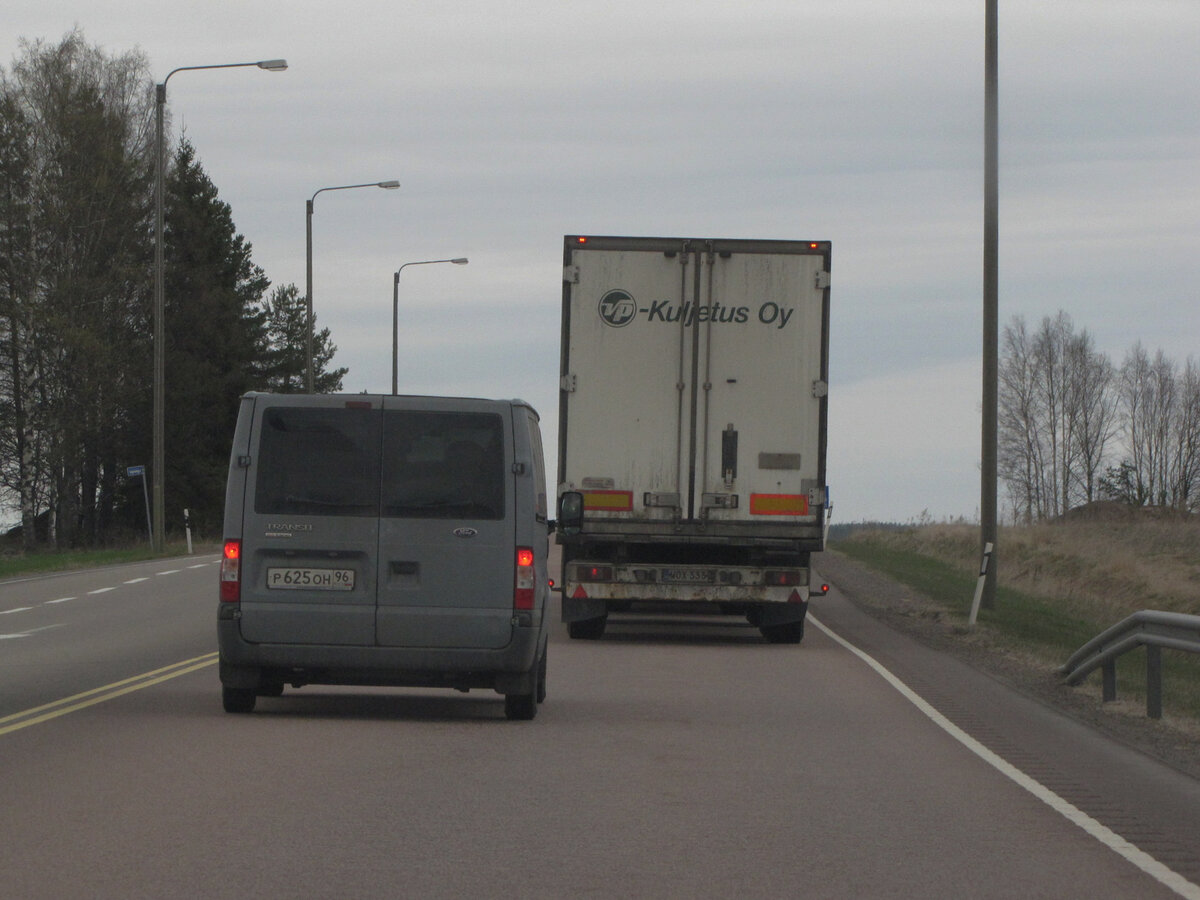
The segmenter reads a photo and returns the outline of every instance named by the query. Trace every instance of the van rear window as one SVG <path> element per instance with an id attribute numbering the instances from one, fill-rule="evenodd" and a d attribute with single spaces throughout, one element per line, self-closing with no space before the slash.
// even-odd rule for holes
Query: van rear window
<path id="1" fill-rule="evenodd" d="M 497 414 L 390 410 L 339 408 L 271 407 L 263 412 L 254 505 L 258 514 L 273 514 L 464 519 L 502 519 L 506 513 L 504 420 Z"/>
<path id="2" fill-rule="evenodd" d="M 380 421 L 378 412 L 368 409 L 332 409 L 275 407 L 263 412 L 254 510 L 261 514 L 372 516 L 378 515 L 380 465 Z"/>
<path id="3" fill-rule="evenodd" d="M 382 514 L 387 517 L 501 519 L 505 513 L 503 419 L 497 414 L 388 410 L 384 416 Z"/>

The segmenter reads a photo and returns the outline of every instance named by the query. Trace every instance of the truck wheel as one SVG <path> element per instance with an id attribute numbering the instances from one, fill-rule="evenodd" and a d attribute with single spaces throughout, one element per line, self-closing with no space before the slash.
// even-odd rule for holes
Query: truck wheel
<path id="1" fill-rule="evenodd" d="M 223 708 L 228 713 L 251 713 L 255 707 L 256 699 L 256 693 L 255 689 L 237 688 L 222 686 L 222 693 Z"/>
<path id="2" fill-rule="evenodd" d="M 795 644 L 800 643 L 804 635 L 804 620 L 800 621 L 761 627 L 760 632 L 769 643 L 776 644 Z"/>
<path id="3" fill-rule="evenodd" d="M 574 639 L 595 640 L 602 637 L 606 626 L 607 616 L 599 617 L 575 621 L 568 623 L 568 633 L 570 638 Z"/>

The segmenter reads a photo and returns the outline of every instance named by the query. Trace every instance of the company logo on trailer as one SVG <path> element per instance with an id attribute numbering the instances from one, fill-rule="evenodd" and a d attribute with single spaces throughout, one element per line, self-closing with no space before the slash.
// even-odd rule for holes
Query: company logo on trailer
<path id="1" fill-rule="evenodd" d="M 785 328 L 793 316 L 795 307 L 783 307 L 772 301 L 763 302 L 755 312 L 750 306 L 727 306 L 723 304 L 699 305 L 689 301 L 679 304 L 664 300 L 651 301 L 649 306 L 640 308 L 632 295 L 624 289 L 611 289 L 602 295 L 598 305 L 599 316 L 606 325 L 616 328 L 627 326 L 642 312 L 648 323 L 679 323 L 688 328 L 698 323 L 731 324 L 747 324 L 757 319 L 757 323 L 777 329 Z"/>
<path id="2" fill-rule="evenodd" d="M 613 289 L 605 293 L 601 298 L 598 306 L 600 318 L 608 325 L 612 327 L 622 327 L 633 321 L 638 311 L 637 303 L 627 291 L 619 289 Z"/>

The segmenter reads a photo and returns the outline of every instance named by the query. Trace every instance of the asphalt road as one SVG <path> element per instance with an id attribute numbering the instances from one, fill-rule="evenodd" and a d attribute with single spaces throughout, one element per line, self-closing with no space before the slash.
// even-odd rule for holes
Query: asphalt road
<path id="1" fill-rule="evenodd" d="M 572 642 L 556 623 L 550 645 L 548 698 L 534 722 L 506 722 L 500 696 L 483 692 L 311 687 L 260 700 L 253 716 L 223 714 L 215 664 L 216 565 L 211 556 L 0 584 L 0 890 L 5 897 L 888 897 L 1200 897 L 1200 784 L 882 626 L 836 590 L 816 603 L 801 646 L 768 646 L 750 626 L 725 618 L 616 616 L 601 642 Z"/>

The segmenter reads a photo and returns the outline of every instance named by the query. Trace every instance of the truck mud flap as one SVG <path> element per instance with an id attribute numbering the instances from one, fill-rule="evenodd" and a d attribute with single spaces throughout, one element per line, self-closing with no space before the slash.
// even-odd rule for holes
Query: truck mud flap
<path id="1" fill-rule="evenodd" d="M 577 598 L 564 595 L 562 599 L 562 614 L 561 621 L 567 623 L 603 617 L 607 614 L 608 608 L 605 600 L 585 597 Z"/>

